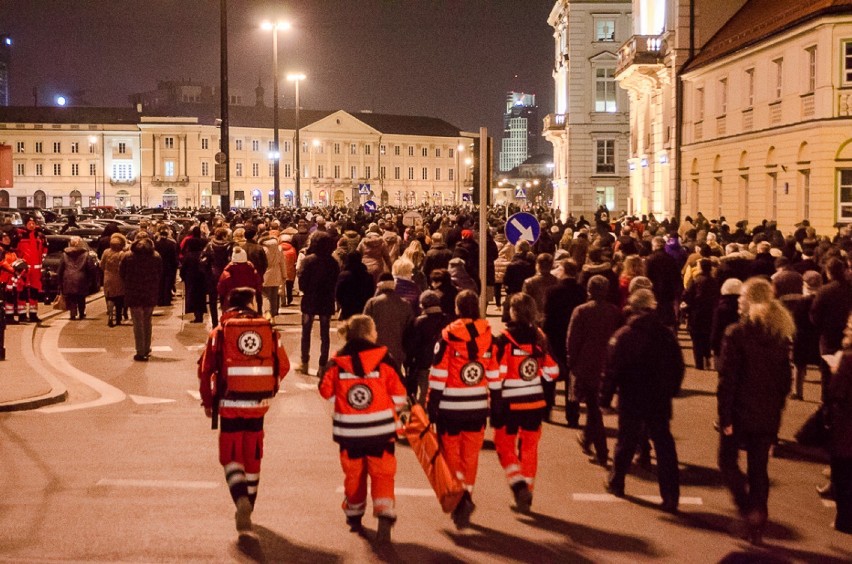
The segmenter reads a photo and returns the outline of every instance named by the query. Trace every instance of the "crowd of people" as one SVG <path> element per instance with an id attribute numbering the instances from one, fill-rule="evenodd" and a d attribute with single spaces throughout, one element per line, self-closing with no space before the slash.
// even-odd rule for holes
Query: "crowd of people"
<path id="1" fill-rule="evenodd" d="M 787 400 L 802 400 L 807 366 L 819 366 L 821 413 L 830 424 L 831 486 L 822 490 L 837 500 L 836 530 L 852 534 L 852 233 L 848 224 L 831 234 L 818 234 L 805 219 L 786 235 L 771 220 L 752 226 L 702 216 L 658 220 L 653 216 L 613 218 L 604 207 L 593 216 L 562 219 L 545 209 L 530 209 L 541 222 L 538 240 L 510 242 L 503 231 L 507 217 L 517 210 L 496 206 L 486 211 L 487 231 L 480 233 L 475 209 L 459 207 L 422 207 L 415 222 L 404 220 L 402 210 L 387 208 L 375 213 L 339 208 L 198 213 L 194 224 L 177 233 L 165 225 L 143 222 L 132 235 L 106 234 L 100 261 L 110 326 L 119 324 L 129 307 L 137 335 L 137 361 L 150 355 L 150 317 L 153 306 L 171 304 L 178 272 L 184 285 L 184 313 L 199 324 L 207 314 L 215 328 L 233 290 L 251 287 L 257 311 L 274 323 L 282 308 L 299 300 L 302 332 L 297 371 L 320 376 L 323 396 L 334 396 L 342 371 L 366 377 L 360 358 L 377 347 L 383 352 L 368 363 L 397 373 L 411 402 L 423 403 L 436 426 L 447 461 L 467 492 L 452 515 L 458 527 L 466 526 L 474 508 L 472 493 L 486 422 L 494 426 L 497 451 L 519 510 L 530 509 L 541 425 L 553 417 L 557 380 L 565 383 L 565 415 L 568 426 L 579 428 L 581 402 L 586 406 L 585 426 L 576 441 L 592 462 L 608 469 L 607 491 L 622 497 L 632 461 L 648 464 L 653 443 L 663 511 L 677 512 L 679 497 L 678 457 L 670 428 L 672 401 L 680 391 L 686 365 L 676 334 L 684 323 L 692 344 L 692 363 L 697 370 L 718 372 L 719 469 L 753 542 L 760 543 L 767 520 L 768 464 Z M 63 288 L 74 316 L 85 317 L 79 275 L 91 270 L 72 241 L 63 258 Z M 360 457 L 393 455 L 385 433 L 355 444 L 335 427 L 344 470 Z M 351 526 L 359 526 L 366 495 L 359 484 L 347 482 L 344 508 Z M 611 462 L 601 412 L 613 409 L 616 395 L 620 422 Z M 482 292 L 501 312 L 506 329 L 495 335 L 477 302 Z M 387 530 L 395 515 L 382 478 L 373 505 Z M 330 326 L 334 316 L 343 322 L 347 344 L 337 355 L 331 351 Z M 311 365 L 311 339 L 317 318 L 320 344 L 315 373 Z M 747 451 L 747 474 L 738 467 L 739 450 Z M 480 268 L 480 245 L 485 245 L 486 263 Z"/>

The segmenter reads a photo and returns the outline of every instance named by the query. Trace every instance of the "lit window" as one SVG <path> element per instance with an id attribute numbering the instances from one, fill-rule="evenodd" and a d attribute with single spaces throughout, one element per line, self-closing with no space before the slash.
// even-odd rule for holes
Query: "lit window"
<path id="1" fill-rule="evenodd" d="M 840 177 L 838 196 L 838 221 L 847 221 L 852 220 L 852 169 L 842 169 L 839 171 Z"/>
<path id="2" fill-rule="evenodd" d="M 615 140 L 610 139 L 606 140 L 596 140 L 596 174 L 615 174 L 615 163 L 614 158 Z"/>
<path id="3" fill-rule="evenodd" d="M 844 42 L 843 65 L 843 69 L 844 83 L 848 84 L 852 83 L 852 41 Z"/>
<path id="4" fill-rule="evenodd" d="M 615 209 L 615 186 L 596 186 L 596 207 L 605 206 L 610 210 Z"/>
<path id="5" fill-rule="evenodd" d="M 164 163 L 164 173 L 166 177 L 175 177 L 175 160 L 166 160 Z M 113 177 L 115 178 L 115 174 Z M 115 164 L 114 169 L 115 171 Z"/>
<path id="6" fill-rule="evenodd" d="M 133 179 L 133 172 L 132 161 L 128 160 L 114 160 L 112 164 L 112 178 L 115 180 L 128 181 Z M 171 163 L 173 169 L 174 161 L 166 161 L 166 169 L 168 172 L 168 164 Z"/>
<path id="7" fill-rule="evenodd" d="M 617 111 L 616 100 L 616 84 L 614 76 L 614 70 L 610 68 L 597 68 L 595 72 L 595 112 L 607 112 L 612 113 Z"/>
<path id="8" fill-rule="evenodd" d="M 20 141 L 16 143 L 16 152 L 19 153 L 24 153 L 25 151 L 25 143 L 21 141 Z"/>
<path id="9" fill-rule="evenodd" d="M 595 40 L 599 42 L 604 42 L 615 41 L 615 20 L 611 18 L 595 18 Z"/>
<path id="10" fill-rule="evenodd" d="M 386 153 L 386 146 L 384 145 L 380 145 L 380 155 L 385 155 Z"/>

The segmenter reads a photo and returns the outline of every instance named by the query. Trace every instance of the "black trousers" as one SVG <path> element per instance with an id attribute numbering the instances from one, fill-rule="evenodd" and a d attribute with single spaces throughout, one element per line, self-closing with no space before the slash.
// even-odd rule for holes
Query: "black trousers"
<path id="1" fill-rule="evenodd" d="M 743 515 L 758 512 L 764 522 L 768 514 L 769 481 L 768 472 L 769 450 L 775 439 L 772 435 L 735 433 L 729 436 L 720 433 L 720 443 L 718 457 L 718 465 L 726 485 L 731 492 L 739 512 Z M 739 451 L 741 447 L 747 452 L 747 470 L 744 474 L 739 466 Z"/>
<path id="2" fill-rule="evenodd" d="M 834 490 L 837 510 L 835 524 L 835 529 L 847 533 L 852 534 L 852 458 L 836 457 L 832 456 L 831 461 L 832 482 Z"/>
<path id="3" fill-rule="evenodd" d="M 629 471 L 632 460 L 642 436 L 643 425 L 647 430 L 657 455 L 657 475 L 660 493 L 663 502 L 678 503 L 679 499 L 679 475 L 678 462 L 675 444 L 670 429 L 670 420 L 661 418 L 645 418 L 622 412 L 619 416 L 619 426 L 617 443 L 615 449 L 613 468 L 609 479 L 610 485 L 615 489 L 623 489 L 626 475 Z"/>
<path id="4" fill-rule="evenodd" d="M 578 394 L 578 398 L 586 403 L 586 422 L 583 434 L 583 441 L 586 446 L 594 445 L 595 453 L 598 460 L 603 462 L 607 460 L 608 452 L 605 429 L 601 411 L 599 405 L 599 383 L 578 383 L 577 388 Z"/>

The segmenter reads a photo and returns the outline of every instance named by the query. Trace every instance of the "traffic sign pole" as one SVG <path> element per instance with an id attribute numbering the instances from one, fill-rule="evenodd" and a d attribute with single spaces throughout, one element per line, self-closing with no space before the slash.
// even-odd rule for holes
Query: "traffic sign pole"
<path id="1" fill-rule="evenodd" d="M 488 155 L 488 135 L 487 128 L 481 126 L 479 136 L 479 161 L 480 165 L 479 186 L 479 226 L 479 267 L 480 289 L 479 301 L 481 317 L 486 318 L 487 300 L 487 278 L 486 274 L 487 248 L 487 224 L 486 211 L 490 187 L 488 181 L 490 177 L 490 172 L 487 168 L 489 162 Z"/>

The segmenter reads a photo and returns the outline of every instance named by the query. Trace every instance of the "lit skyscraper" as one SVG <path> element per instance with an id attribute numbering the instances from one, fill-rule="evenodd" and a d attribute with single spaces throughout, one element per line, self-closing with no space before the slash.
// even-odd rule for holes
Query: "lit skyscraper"
<path id="1" fill-rule="evenodd" d="M 9 71 L 10 65 L 12 40 L 10 36 L 6 35 L 0 35 L 0 106 L 10 106 L 9 75 Z"/>
<path id="2" fill-rule="evenodd" d="M 535 95 L 516 92 L 508 92 L 506 100 L 506 111 L 504 115 L 504 130 L 501 145 L 499 168 L 501 172 L 509 171 L 525 161 L 537 152 L 537 145 L 540 134 L 540 121 L 538 117 L 538 108 L 535 102 Z"/>

